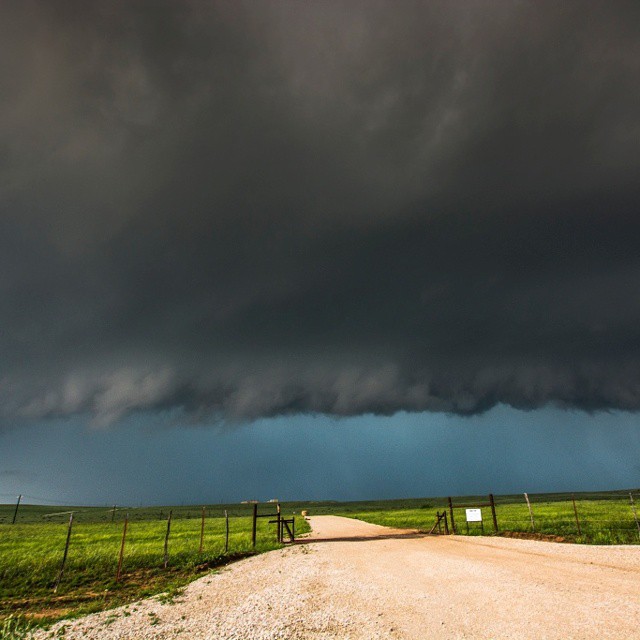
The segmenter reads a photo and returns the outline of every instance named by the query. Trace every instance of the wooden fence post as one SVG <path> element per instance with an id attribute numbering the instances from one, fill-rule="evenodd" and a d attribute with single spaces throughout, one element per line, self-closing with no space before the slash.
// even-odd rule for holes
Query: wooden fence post
<path id="1" fill-rule="evenodd" d="M 277 509 L 277 542 L 282 543 L 284 535 L 282 522 L 281 515 L 281 508 L 279 502 L 276 507 Z"/>
<path id="2" fill-rule="evenodd" d="M 64 570 L 69 548 L 72 527 L 73 521 L 73 512 L 72 512 L 69 519 L 68 530 L 66 540 L 65 548 L 61 565 L 60 569 L 55 585 L 54 589 L 54 593 L 57 593 L 58 587 L 62 578 Z"/>
<path id="3" fill-rule="evenodd" d="M 640 522 L 639 522 L 633 497 L 631 491 L 629 494 L 631 507 L 633 512 L 635 522 L 638 530 L 638 535 L 640 539 Z"/>
<path id="4" fill-rule="evenodd" d="M 164 569 L 167 569 L 168 565 L 168 542 L 170 533 L 170 529 L 172 516 L 172 510 L 170 510 L 167 520 L 167 527 L 164 544 Z"/>
<path id="5" fill-rule="evenodd" d="M 254 549 L 256 547 L 257 531 L 257 507 L 258 507 L 257 503 L 253 503 L 253 510 L 252 533 L 252 545 Z"/>
<path id="6" fill-rule="evenodd" d="M 496 514 L 494 497 L 493 494 L 489 494 L 489 498 L 492 515 L 493 523 L 495 532 L 498 533 L 499 529 L 498 528 L 497 518 Z"/>
<path id="7" fill-rule="evenodd" d="M 124 552 L 126 535 L 127 531 L 128 523 L 128 512 L 125 515 L 123 531 L 120 551 L 118 564 L 116 576 L 116 583 L 120 580 L 123 561 L 123 556 Z"/>
<path id="8" fill-rule="evenodd" d="M 449 530 L 447 514 L 446 509 L 444 512 L 443 510 L 444 518 L 444 522 L 445 534 L 448 535 L 449 535 Z"/>
<path id="9" fill-rule="evenodd" d="M 202 508 L 201 523 L 200 545 L 199 546 L 199 554 L 202 554 L 203 550 L 204 529 L 205 525 L 205 508 L 204 505 Z"/>
<path id="10" fill-rule="evenodd" d="M 452 499 L 453 498 L 449 497 L 448 502 L 450 514 L 451 527 L 452 531 L 455 535 L 456 529 L 455 525 Z"/>
<path id="11" fill-rule="evenodd" d="M 229 543 L 229 518 L 227 510 L 224 510 L 225 520 L 225 553 L 229 552 L 228 551 Z"/>
<path id="12" fill-rule="evenodd" d="M 524 496 L 528 507 L 531 523 L 532 531 L 535 532 L 535 528 L 534 519 L 530 502 L 529 498 L 527 493 L 525 491 Z"/>
<path id="13" fill-rule="evenodd" d="M 578 535 L 582 535 L 581 530 L 580 522 L 579 521 L 576 503 L 575 498 L 575 494 L 572 493 L 572 499 L 575 517 L 578 533 Z"/>
<path id="14" fill-rule="evenodd" d="M 112 522 L 114 522 L 115 517 L 116 507 L 117 505 L 114 504 L 112 508 L 111 521 Z"/>

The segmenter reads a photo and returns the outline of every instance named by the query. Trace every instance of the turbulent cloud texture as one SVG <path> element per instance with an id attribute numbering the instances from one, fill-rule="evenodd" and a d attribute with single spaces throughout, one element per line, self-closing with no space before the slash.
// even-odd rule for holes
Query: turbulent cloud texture
<path id="1" fill-rule="evenodd" d="M 136 410 L 181 409 L 191 414 L 243 419 L 300 411 L 342 415 L 426 410 L 475 413 L 501 402 L 528 409 L 551 403 L 585 409 L 640 409 L 640 5 L 636 2 L 190 2 L 16 2 L 2 3 L 0 27 L 0 410 L 6 419 L 90 413 L 102 423 Z"/>

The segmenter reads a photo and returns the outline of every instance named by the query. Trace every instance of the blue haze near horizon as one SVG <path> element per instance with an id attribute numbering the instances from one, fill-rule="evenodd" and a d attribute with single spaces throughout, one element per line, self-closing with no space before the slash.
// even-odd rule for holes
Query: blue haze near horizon
<path id="1" fill-rule="evenodd" d="M 316 500 L 354 500 L 470 494 L 569 491 L 592 491 L 640 487 L 640 427 L 638 415 L 620 412 L 589 414 L 549 408 L 528 412 L 500 406 L 484 414 L 467 418 L 435 413 L 399 413 L 390 417 L 365 416 L 337 419 L 325 416 L 300 416 L 262 419 L 250 424 L 227 426 L 188 425 L 171 416 L 140 414 L 108 428 L 92 428 L 79 418 L 0 430 L 0 502 L 11 502 L 21 492 L 28 503 L 153 505 L 234 503 L 245 499 Z"/>

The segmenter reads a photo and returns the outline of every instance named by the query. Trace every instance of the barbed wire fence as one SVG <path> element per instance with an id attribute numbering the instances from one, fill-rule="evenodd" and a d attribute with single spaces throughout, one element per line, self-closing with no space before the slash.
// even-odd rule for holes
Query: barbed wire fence
<path id="1" fill-rule="evenodd" d="M 548 494 L 524 493 L 520 496 L 495 496 L 495 513 L 498 523 L 496 529 L 501 535 L 516 534 L 528 534 L 542 538 L 547 537 L 579 542 L 601 544 L 640 544 L 640 525 L 638 504 L 640 500 L 640 489 L 621 492 L 591 492 L 587 494 Z M 484 524 L 473 525 L 467 518 L 456 516 L 455 532 L 461 534 L 484 535 Z M 489 515 L 482 515 L 483 521 L 489 520 Z M 455 509 L 462 508 L 454 504 Z"/>
<path id="2" fill-rule="evenodd" d="M 284 542 L 280 527 L 276 530 L 266 522 L 259 528 L 260 540 L 256 540 L 255 504 L 237 505 L 234 511 L 221 505 L 196 507 L 132 507 L 113 505 L 109 507 L 76 507 L 70 502 L 52 505 L 23 504 L 24 514 L 16 529 L 16 520 L 12 505 L 4 505 L 7 515 L 0 515 L 0 537 L 5 532 L 5 540 L 14 540 L 15 549 L 22 548 L 48 577 L 42 579 L 55 594 L 63 582 L 73 582 L 76 576 L 84 572 L 101 573 L 106 581 L 121 582 L 129 572 L 153 570 L 168 572 L 179 569 L 203 570 L 223 564 L 229 560 L 253 554 L 262 547 Z M 36 498 L 25 493 L 18 497 L 17 507 L 21 498 Z M 70 511 L 59 509 L 71 505 Z M 94 568 L 87 567 L 93 561 Z"/>
<path id="3" fill-rule="evenodd" d="M 24 521 L 18 518 L 18 523 L 36 525 L 21 530 L 20 536 L 31 536 L 30 544 L 48 557 L 51 589 L 57 590 L 68 575 L 67 560 L 75 560 L 72 570 L 78 570 L 80 556 L 86 557 L 88 563 L 92 552 L 82 539 L 99 530 L 108 542 L 110 551 L 101 553 L 100 561 L 118 583 L 126 572 L 128 559 L 132 568 L 151 565 L 160 570 L 172 570 L 172 559 L 184 563 L 187 555 L 192 566 L 213 561 L 211 550 L 215 546 L 215 558 L 241 553 L 250 554 L 255 547 L 256 504 L 230 506 L 218 505 L 214 507 L 135 507 L 120 505 L 97 507 L 77 506 L 67 501 L 48 500 L 49 505 L 22 504 Z M 502 535 L 521 534 L 579 542 L 609 544 L 640 544 L 640 523 L 638 513 L 640 490 L 627 491 L 580 494 L 547 494 L 525 493 L 518 496 L 490 496 L 491 514 L 486 510 L 487 532 L 482 524 L 466 522 L 461 512 L 469 498 L 461 499 L 453 506 L 450 499 L 446 509 L 456 507 L 458 515 L 450 520 L 452 533 L 478 535 L 496 532 Z M 16 519 L 21 499 L 42 500 L 38 496 L 6 494 L 1 497 L 18 498 L 15 508 L 8 503 L 0 517 L 0 523 L 8 532 Z M 270 530 L 271 521 L 265 521 L 261 531 L 262 537 L 275 534 L 276 542 L 283 541 L 278 507 L 277 520 L 277 533 Z M 56 524 L 57 528 L 42 529 L 37 523 Z M 210 532 L 209 525 L 213 518 L 216 522 Z M 193 520 L 179 527 L 179 521 Z M 140 551 L 145 544 L 152 550 Z M 274 517 L 266 512 L 263 517 Z"/>

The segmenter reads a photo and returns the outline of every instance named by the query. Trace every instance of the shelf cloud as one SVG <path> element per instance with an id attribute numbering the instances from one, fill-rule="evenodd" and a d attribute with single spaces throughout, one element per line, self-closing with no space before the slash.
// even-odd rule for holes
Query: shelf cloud
<path id="1" fill-rule="evenodd" d="M 346 415 L 426 410 L 473 414 L 501 403 L 528 410 L 550 404 L 586 410 L 640 409 L 640 39 L 638 2 L 316 2 L 24 2 L 3 3 L 0 36 L 4 53 L 0 62 L 0 412 L 5 421 L 89 413 L 97 423 L 109 423 L 135 411 L 171 411 L 236 420 L 295 413 Z"/>

